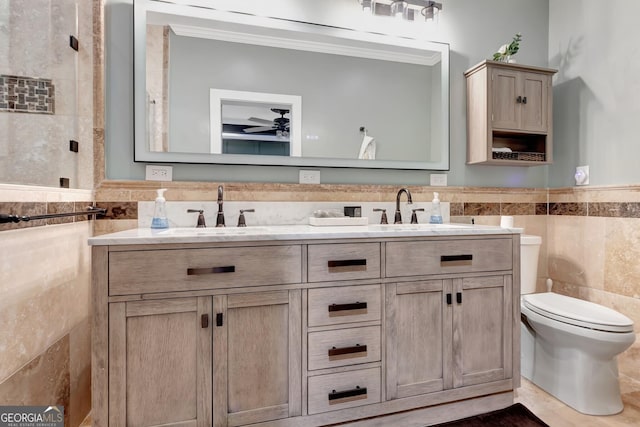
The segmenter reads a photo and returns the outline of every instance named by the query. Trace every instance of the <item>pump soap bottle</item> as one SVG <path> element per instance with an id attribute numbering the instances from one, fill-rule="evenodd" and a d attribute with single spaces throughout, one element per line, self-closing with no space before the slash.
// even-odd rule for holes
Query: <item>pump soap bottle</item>
<path id="1" fill-rule="evenodd" d="M 166 200 L 164 197 L 164 193 L 167 189 L 157 189 L 157 197 L 155 200 L 155 206 L 154 213 L 151 225 L 151 229 L 164 229 L 169 228 L 168 220 L 166 212 Z"/>
<path id="2" fill-rule="evenodd" d="M 439 193 L 434 191 L 434 199 L 432 200 L 431 213 L 429 223 L 432 224 L 442 224 L 443 222 L 439 197 Z"/>

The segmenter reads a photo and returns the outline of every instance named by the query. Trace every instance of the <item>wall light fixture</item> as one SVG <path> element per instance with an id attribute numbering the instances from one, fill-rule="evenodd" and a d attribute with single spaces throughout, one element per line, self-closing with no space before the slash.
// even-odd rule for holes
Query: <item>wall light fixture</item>
<path id="1" fill-rule="evenodd" d="M 379 16 L 389 16 L 410 21 L 416 21 L 423 18 L 426 21 L 437 21 L 443 7 L 442 3 L 430 0 L 358 0 L 364 12 Z"/>

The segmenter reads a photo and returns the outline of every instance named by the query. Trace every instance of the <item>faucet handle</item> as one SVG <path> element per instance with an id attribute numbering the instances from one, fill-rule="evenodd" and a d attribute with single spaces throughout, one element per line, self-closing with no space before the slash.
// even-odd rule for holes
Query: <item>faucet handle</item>
<path id="1" fill-rule="evenodd" d="M 205 218 L 203 214 L 204 210 L 193 209 L 189 209 L 188 208 L 187 213 L 193 213 L 198 212 L 199 214 L 197 221 L 196 229 L 197 228 L 204 228 L 206 227 Z"/>
<path id="2" fill-rule="evenodd" d="M 255 212 L 255 209 L 241 209 L 240 212 L 239 219 L 238 217 L 238 222 L 237 226 L 240 227 L 246 227 L 246 223 L 245 219 L 244 212 Z"/>
<path id="3" fill-rule="evenodd" d="M 425 211 L 425 209 L 423 208 L 415 208 L 417 209 L 412 209 L 412 214 L 410 223 L 413 224 L 418 224 L 417 216 L 416 212 L 419 211 Z"/>
<path id="4" fill-rule="evenodd" d="M 386 213 L 386 209 L 378 208 L 374 208 L 373 211 L 376 212 L 382 212 L 380 223 L 381 224 L 388 224 L 387 216 Z"/>

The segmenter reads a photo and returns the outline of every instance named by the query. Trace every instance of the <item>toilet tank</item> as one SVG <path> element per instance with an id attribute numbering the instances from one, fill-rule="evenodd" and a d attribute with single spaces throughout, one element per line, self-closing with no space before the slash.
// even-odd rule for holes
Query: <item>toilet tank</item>
<path id="1" fill-rule="evenodd" d="M 527 235 L 521 235 L 521 251 L 520 255 L 521 263 L 521 294 L 526 294 L 535 293 L 536 287 L 539 252 L 542 241 L 541 236 Z"/>

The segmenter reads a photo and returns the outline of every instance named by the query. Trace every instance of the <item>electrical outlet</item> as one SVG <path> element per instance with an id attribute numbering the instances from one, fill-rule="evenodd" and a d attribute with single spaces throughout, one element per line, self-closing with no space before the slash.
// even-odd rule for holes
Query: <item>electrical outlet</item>
<path id="1" fill-rule="evenodd" d="M 172 166 L 152 165 L 146 165 L 146 180 L 155 181 L 172 181 Z"/>
<path id="2" fill-rule="evenodd" d="M 299 170 L 299 184 L 320 184 L 320 171 L 316 170 Z"/>
<path id="3" fill-rule="evenodd" d="M 447 186 L 447 175 L 445 174 L 430 174 L 430 186 Z"/>
<path id="4" fill-rule="evenodd" d="M 577 168 L 576 166 L 576 171 L 574 176 L 576 183 L 577 186 L 589 185 L 589 166 L 578 166 Z"/>

